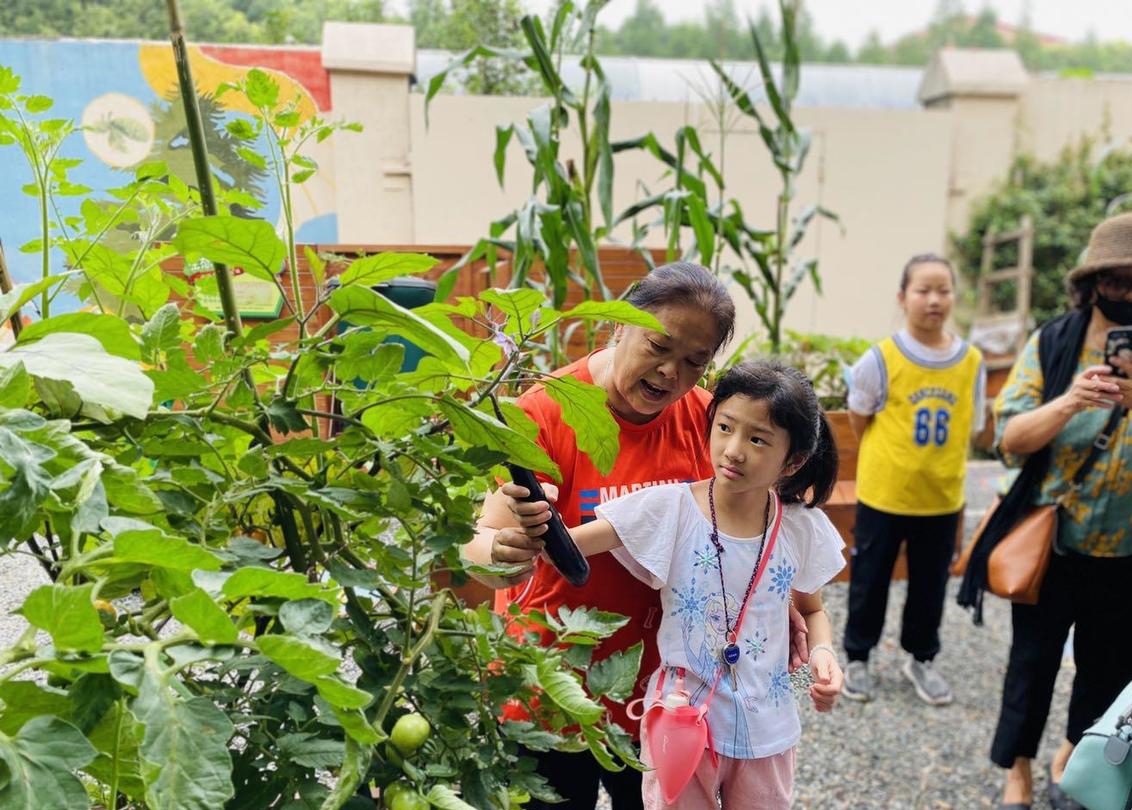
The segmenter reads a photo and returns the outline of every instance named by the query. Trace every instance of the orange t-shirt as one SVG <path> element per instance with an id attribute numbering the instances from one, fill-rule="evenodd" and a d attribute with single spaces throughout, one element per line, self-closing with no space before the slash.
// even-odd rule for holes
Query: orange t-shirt
<path id="1" fill-rule="evenodd" d="M 585 454 L 578 450 L 573 430 L 561 419 L 561 407 L 548 396 L 542 386 L 534 386 L 516 402 L 540 426 L 537 441 L 561 470 L 560 494 L 557 506 L 567 528 L 594 520 L 594 507 L 605 501 L 644 487 L 705 479 L 713 474 L 706 442 L 706 412 L 711 394 L 698 386 L 646 424 L 636 425 L 614 416 L 620 428 L 620 451 L 611 473 L 603 477 Z M 496 592 L 495 610 L 503 615 L 516 599 L 525 611 L 538 609 L 556 616 L 561 606 L 595 608 L 628 616 L 630 621 L 595 649 L 594 661 L 644 641 L 642 661 L 637 684 L 630 700 L 641 696 L 651 674 L 660 665 L 655 636 L 661 619 L 660 593 L 627 572 L 609 552 L 590 557 L 591 576 L 585 586 L 578 588 L 567 583 L 553 566 L 541 559 L 532 578 L 520 586 Z M 585 383 L 593 383 L 587 357 L 554 372 L 554 376 L 572 376 Z M 639 732 L 638 722 L 628 719 L 624 705 L 606 701 L 614 720 L 637 739 Z M 526 623 L 513 623 L 510 630 L 515 637 L 540 629 L 544 644 L 551 642 L 551 632 Z M 520 706 L 514 705 L 505 709 L 505 716 L 514 720 L 528 719 Z M 540 480 L 551 481 L 540 473 Z"/>

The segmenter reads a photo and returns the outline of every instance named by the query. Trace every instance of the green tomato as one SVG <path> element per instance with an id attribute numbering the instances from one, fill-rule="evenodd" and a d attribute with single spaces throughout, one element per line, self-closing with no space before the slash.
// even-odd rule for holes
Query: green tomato
<path id="1" fill-rule="evenodd" d="M 402 781 L 396 781 L 391 783 L 382 789 L 382 799 L 386 807 L 392 808 L 396 796 L 411 790 L 410 786 Z"/>
<path id="2" fill-rule="evenodd" d="M 390 806 L 391 810 L 427 810 L 430 806 L 428 800 L 423 797 L 418 793 L 410 789 L 406 789 L 396 793 L 392 799 Z"/>
<path id="3" fill-rule="evenodd" d="M 392 730 L 390 737 L 392 743 L 403 755 L 409 755 L 418 749 L 430 735 L 431 729 L 427 720 L 421 715 L 417 713 L 411 713 L 402 716 L 396 722 Z"/>

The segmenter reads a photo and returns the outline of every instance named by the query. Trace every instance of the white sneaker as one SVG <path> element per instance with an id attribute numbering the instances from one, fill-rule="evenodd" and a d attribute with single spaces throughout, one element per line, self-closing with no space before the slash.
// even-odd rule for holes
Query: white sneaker
<path id="1" fill-rule="evenodd" d="M 947 705 L 953 701 L 953 695 L 950 687 L 946 681 L 934 668 L 931 662 L 919 662 L 911 657 L 902 667 L 902 672 L 912 683 L 918 696 L 926 703 L 938 706 Z"/>
<path id="2" fill-rule="evenodd" d="M 846 665 L 841 695 L 848 699 L 863 702 L 867 702 L 873 699 L 874 683 L 873 677 L 868 667 L 868 663 L 864 661 L 851 661 Z"/>

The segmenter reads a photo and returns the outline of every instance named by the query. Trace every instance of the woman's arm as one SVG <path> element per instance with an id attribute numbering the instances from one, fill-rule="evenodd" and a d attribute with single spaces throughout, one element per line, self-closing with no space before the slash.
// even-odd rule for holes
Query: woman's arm
<path id="1" fill-rule="evenodd" d="M 544 523 L 549 519 L 549 502 L 556 502 L 558 493 L 557 487 L 546 482 L 542 486 L 548 500 L 528 503 L 517 499 L 528 496 L 528 489 L 509 482 L 485 498 L 475 535 L 462 549 L 462 556 L 470 562 L 481 565 L 506 564 L 511 561 L 504 559 L 493 559 L 492 548 L 496 534 L 502 529 Z M 533 566 L 515 575 L 504 577 L 491 575 L 473 574 L 473 578 L 491 588 L 500 589 L 520 584 L 528 579 L 533 571 Z"/>
<path id="2" fill-rule="evenodd" d="M 814 680 L 810 692 L 815 709 L 820 712 L 832 710 L 842 689 L 843 675 L 832 648 L 832 627 L 824 608 L 819 590 L 811 594 L 793 590 L 792 595 L 796 607 L 806 622 L 810 644 L 810 665 Z"/>
<path id="3" fill-rule="evenodd" d="M 1030 411 L 1012 416 L 1005 426 L 1000 445 L 1003 453 L 1022 456 L 1031 454 L 1047 446 L 1061 431 L 1074 415 L 1088 408 L 1108 408 L 1121 401 L 1121 390 L 1110 375 L 1108 366 L 1091 366 L 1075 377 L 1070 387 L 1065 393 Z"/>

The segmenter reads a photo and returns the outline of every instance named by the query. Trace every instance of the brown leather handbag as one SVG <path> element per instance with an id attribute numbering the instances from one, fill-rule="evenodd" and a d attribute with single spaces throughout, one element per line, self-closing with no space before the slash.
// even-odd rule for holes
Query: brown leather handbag
<path id="1" fill-rule="evenodd" d="M 1044 576 L 1049 564 L 1057 531 L 1058 503 L 1033 508 L 996 544 L 987 561 L 988 589 L 997 596 L 1023 604 L 1036 604 Z M 972 539 L 952 567 L 952 574 L 961 575 L 965 569 L 974 546 L 999 503 L 997 499 L 975 529 Z"/>
<path id="2" fill-rule="evenodd" d="M 1031 508 L 994 547 L 987 560 L 987 587 L 993 594 L 1013 602 L 1030 605 L 1037 604 L 1041 586 L 1056 542 L 1060 502 Z M 1106 450 L 1125 412 L 1124 408 L 1116 407 L 1113 411 L 1103 430 L 1090 447 L 1090 451 L 1072 478 L 1070 492 L 1078 488 L 1102 452 Z M 953 574 L 960 575 L 965 571 L 973 549 L 1001 500 L 997 498 L 976 528 L 970 541 L 951 569 Z"/>

